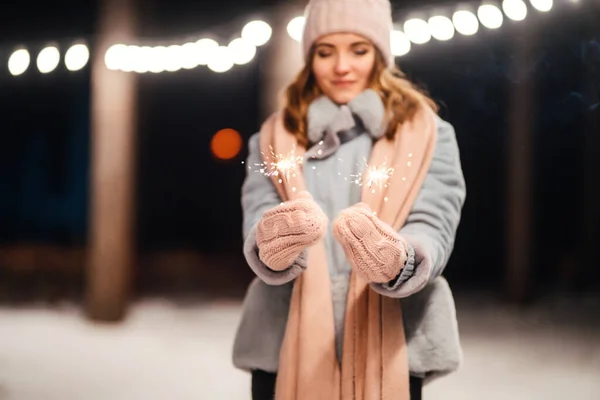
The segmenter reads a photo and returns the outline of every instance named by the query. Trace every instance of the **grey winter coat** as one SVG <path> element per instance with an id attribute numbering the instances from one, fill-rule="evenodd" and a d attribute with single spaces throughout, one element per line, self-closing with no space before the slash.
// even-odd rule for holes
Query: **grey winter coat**
<path id="1" fill-rule="evenodd" d="M 409 260 L 398 277 L 387 284 L 371 284 L 372 289 L 383 295 L 401 299 L 411 375 L 429 379 L 457 370 L 462 358 L 453 297 L 447 282 L 441 275 L 451 254 L 466 192 L 454 129 L 448 122 L 436 118 L 438 136 L 434 156 L 427 176 L 405 224 L 398 232 L 410 243 Z M 380 98 L 369 89 L 345 106 L 339 107 L 323 96 L 311 104 L 308 115 L 309 137 L 314 144 L 306 153 L 304 171 L 307 189 L 332 222 L 340 211 L 359 202 L 361 190 L 351 177 L 360 175 L 374 143 L 384 132 L 384 110 Z M 281 200 L 270 179 L 259 173 L 248 170 L 242 190 L 244 252 L 249 265 L 257 276 L 248 289 L 243 306 L 243 313 L 234 344 L 233 359 L 235 367 L 246 370 L 259 369 L 275 373 L 278 369 L 279 353 L 284 334 L 294 279 L 306 268 L 306 253 L 301 254 L 293 265 L 281 273 L 271 270 L 259 260 L 254 228 L 265 211 L 279 204 Z M 341 355 L 346 299 L 351 269 L 342 248 L 333 237 L 330 224 L 325 240 L 330 274 L 338 359 Z M 262 162 L 257 133 L 249 140 L 249 154 L 246 164 L 249 168 Z"/>

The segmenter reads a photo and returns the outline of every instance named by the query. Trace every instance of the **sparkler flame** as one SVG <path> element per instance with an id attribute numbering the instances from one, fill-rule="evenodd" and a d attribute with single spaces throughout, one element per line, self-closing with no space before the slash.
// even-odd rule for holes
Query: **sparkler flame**
<path id="1" fill-rule="evenodd" d="M 258 172 L 268 177 L 278 177 L 279 183 L 283 183 L 283 179 L 289 181 L 290 177 L 296 177 L 296 173 L 300 171 L 304 162 L 304 157 L 295 155 L 295 145 L 288 154 L 276 154 L 271 146 L 270 149 L 270 154 L 266 155 L 263 153 L 264 162 L 255 164 L 257 168 L 254 172 Z M 370 166 L 365 158 L 361 174 L 351 175 L 351 181 L 361 187 L 365 186 L 375 194 L 376 188 L 382 190 L 389 187 L 389 181 L 394 172 L 394 168 L 387 166 L 387 160 L 385 160 L 381 166 Z M 338 161 L 343 162 L 342 158 L 338 158 Z M 295 191 L 295 187 L 291 189 Z M 247 168 L 252 170 L 252 167 Z M 386 196 L 385 201 L 388 201 Z"/>
<path id="2" fill-rule="evenodd" d="M 395 170 L 391 167 L 387 167 L 387 160 L 380 166 L 372 166 L 368 164 L 366 160 L 364 160 L 364 172 L 359 175 L 353 175 L 354 183 L 360 186 L 365 186 L 375 194 L 375 187 L 381 190 L 389 186 L 389 180 Z"/>
<path id="3" fill-rule="evenodd" d="M 270 146 L 270 154 L 265 156 L 263 152 L 263 157 L 266 161 L 260 164 L 256 164 L 260 173 L 268 177 L 274 176 L 276 177 L 280 177 L 279 181 L 281 184 L 284 177 L 289 182 L 290 176 L 295 177 L 297 172 L 301 169 L 303 162 L 303 157 L 295 155 L 295 145 L 288 154 L 275 154 L 273 148 Z"/>

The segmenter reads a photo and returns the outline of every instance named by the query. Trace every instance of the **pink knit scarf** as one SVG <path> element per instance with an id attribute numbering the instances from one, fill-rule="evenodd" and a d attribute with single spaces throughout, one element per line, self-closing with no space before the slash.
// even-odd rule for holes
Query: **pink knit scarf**
<path id="1" fill-rule="evenodd" d="M 284 339 L 281 347 L 275 400 L 409 400 L 409 369 L 400 300 L 378 295 L 353 271 L 351 275 L 347 303 L 342 363 L 338 363 L 335 348 L 335 334 L 329 272 L 323 240 L 309 249 L 307 270 L 295 280 Z M 370 166 L 381 166 L 385 163 L 394 169 L 387 188 L 373 191 L 363 186 L 362 200 L 369 205 L 379 218 L 398 231 L 403 226 L 427 173 L 433 156 L 436 140 L 436 128 L 433 110 L 424 104 L 412 119 L 401 126 L 392 141 L 382 137 L 375 143 L 369 161 Z M 303 156 L 306 150 L 298 145 L 294 135 L 285 130 L 281 111 L 273 115 L 262 126 L 260 140 L 263 155 L 271 155 L 271 148 L 277 154 L 289 154 L 293 149 L 296 156 Z M 288 178 L 272 176 L 273 183 L 284 201 L 295 198 L 298 193 L 306 188 L 302 170 Z"/>

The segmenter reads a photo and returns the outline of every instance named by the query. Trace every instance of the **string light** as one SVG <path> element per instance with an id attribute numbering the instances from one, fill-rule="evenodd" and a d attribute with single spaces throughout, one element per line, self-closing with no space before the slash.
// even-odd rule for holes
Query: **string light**
<path id="1" fill-rule="evenodd" d="M 228 71 L 234 66 L 234 62 L 233 57 L 229 48 L 224 46 L 219 46 L 213 53 L 213 57 L 208 64 L 208 68 L 217 73 L 223 73 Z"/>
<path id="2" fill-rule="evenodd" d="M 286 28 L 289 36 L 294 40 L 299 42 L 301 40 L 304 29 L 305 23 L 305 17 L 299 16 L 292 19 L 288 24 Z"/>
<path id="3" fill-rule="evenodd" d="M 553 6 L 553 0 L 530 0 L 531 3 L 533 7 L 542 12 L 547 12 L 551 10 Z"/>
<path id="4" fill-rule="evenodd" d="M 440 41 L 446 41 L 452 39 L 454 35 L 455 30 L 452 21 L 448 18 L 444 16 L 432 16 L 428 21 L 428 25 L 431 36 Z"/>
<path id="5" fill-rule="evenodd" d="M 255 46 L 261 46 L 267 43 L 270 39 L 272 35 L 272 29 L 270 25 L 264 21 L 256 20 L 257 21 L 252 21 L 246 24 L 242 30 L 241 34 L 241 38 Z"/>
<path id="6" fill-rule="evenodd" d="M 195 57 L 198 65 L 208 65 L 211 60 L 214 56 L 214 54 L 219 46 L 219 45 L 215 40 L 208 38 L 202 38 L 195 43 Z"/>
<path id="7" fill-rule="evenodd" d="M 127 72 L 146 73 L 172 72 L 205 66 L 214 72 L 221 73 L 231 70 L 234 66 L 248 64 L 256 57 L 258 47 L 266 45 L 272 37 L 274 29 L 264 20 L 251 20 L 243 26 L 238 37 L 234 37 L 228 44 L 224 45 L 211 38 L 200 38 L 196 41 L 186 41 L 162 45 L 149 45 L 116 43 L 110 46 L 104 55 L 105 66 L 109 69 Z M 452 39 L 455 31 L 467 36 L 477 34 L 480 24 L 489 29 L 497 29 L 502 26 L 504 15 L 514 21 L 523 21 L 528 15 L 528 5 L 522 0 L 502 0 L 501 8 L 485 0 L 475 11 L 459 10 L 454 12 L 451 19 L 443 16 L 435 15 L 428 18 L 410 18 L 402 24 L 402 30 L 396 29 L 392 31 L 390 39 L 392 53 L 396 58 L 410 53 L 411 43 L 424 44 L 430 41 L 432 37 L 444 41 Z M 66 52 L 63 60 L 68 71 L 77 71 L 82 69 L 88 64 L 90 57 L 90 50 L 85 44 L 74 44 Z M 38 70 L 42 73 L 49 73 L 55 70 L 59 63 L 61 55 L 57 47 L 48 47 L 38 54 L 37 61 Z M 29 51 L 23 47 L 10 55 L 8 62 L 8 70 L 14 76 L 21 75 L 27 71 L 31 62 Z M 291 19 L 286 27 L 287 34 L 296 41 L 301 40 L 306 21 L 304 16 L 298 16 Z M 554 4 L 553 0 L 529 0 L 532 7 L 541 12 L 549 12 Z"/>
<path id="8" fill-rule="evenodd" d="M 52 72 L 58 65 L 60 61 L 60 53 L 57 47 L 49 46 L 40 51 L 37 58 L 37 65 L 38 69 L 42 74 L 46 74 Z"/>
<path id="9" fill-rule="evenodd" d="M 431 35 L 429 27 L 427 22 L 418 18 L 410 19 L 404 23 L 404 32 L 413 43 L 418 44 L 422 44 L 426 43 L 431 40 Z"/>
<path id="10" fill-rule="evenodd" d="M 230 42 L 228 46 L 234 64 L 239 65 L 243 65 L 249 63 L 255 57 L 257 50 L 255 45 L 247 40 L 241 38 L 237 38 Z"/>
<path id="11" fill-rule="evenodd" d="M 411 48 L 411 44 L 408 38 L 405 33 L 399 30 L 393 30 L 391 33 L 391 48 L 393 56 L 399 57 L 405 55 L 409 52 Z"/>
<path id="12" fill-rule="evenodd" d="M 83 44 L 76 44 L 69 48 L 65 55 L 65 60 L 64 58 L 65 65 L 68 70 L 74 72 L 83 69 L 88 62 L 90 54 L 87 46 Z"/>
<path id="13" fill-rule="evenodd" d="M 521 0 L 503 0 L 502 5 L 503 10 L 507 17 L 515 21 L 521 21 L 525 19 L 527 15 L 527 7 L 525 3 Z"/>
<path id="14" fill-rule="evenodd" d="M 474 35 L 478 31 L 479 27 L 479 23 L 477 18 L 472 12 L 465 10 L 459 10 L 454 13 L 452 18 L 452 22 L 456 31 L 463 35 L 468 36 Z"/>
<path id="15" fill-rule="evenodd" d="M 479 7 L 477 12 L 477 16 L 482 25 L 489 29 L 497 29 L 501 27 L 503 23 L 503 16 L 502 12 L 499 8 L 494 5 L 490 4 L 484 4 Z"/>
<path id="16" fill-rule="evenodd" d="M 28 69 L 30 62 L 30 56 L 29 52 L 25 49 L 19 49 L 12 53 L 9 59 L 8 63 L 8 67 L 9 71 L 13 76 L 17 76 L 22 74 Z"/>

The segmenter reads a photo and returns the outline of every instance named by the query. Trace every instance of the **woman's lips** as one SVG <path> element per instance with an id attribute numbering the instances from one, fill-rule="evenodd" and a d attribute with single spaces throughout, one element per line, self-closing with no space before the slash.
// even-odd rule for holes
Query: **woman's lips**
<path id="1" fill-rule="evenodd" d="M 354 81 L 344 80 L 337 80 L 339 81 L 334 81 L 332 82 L 334 86 L 341 87 L 347 87 L 352 85 L 353 83 L 354 85 Z"/>

